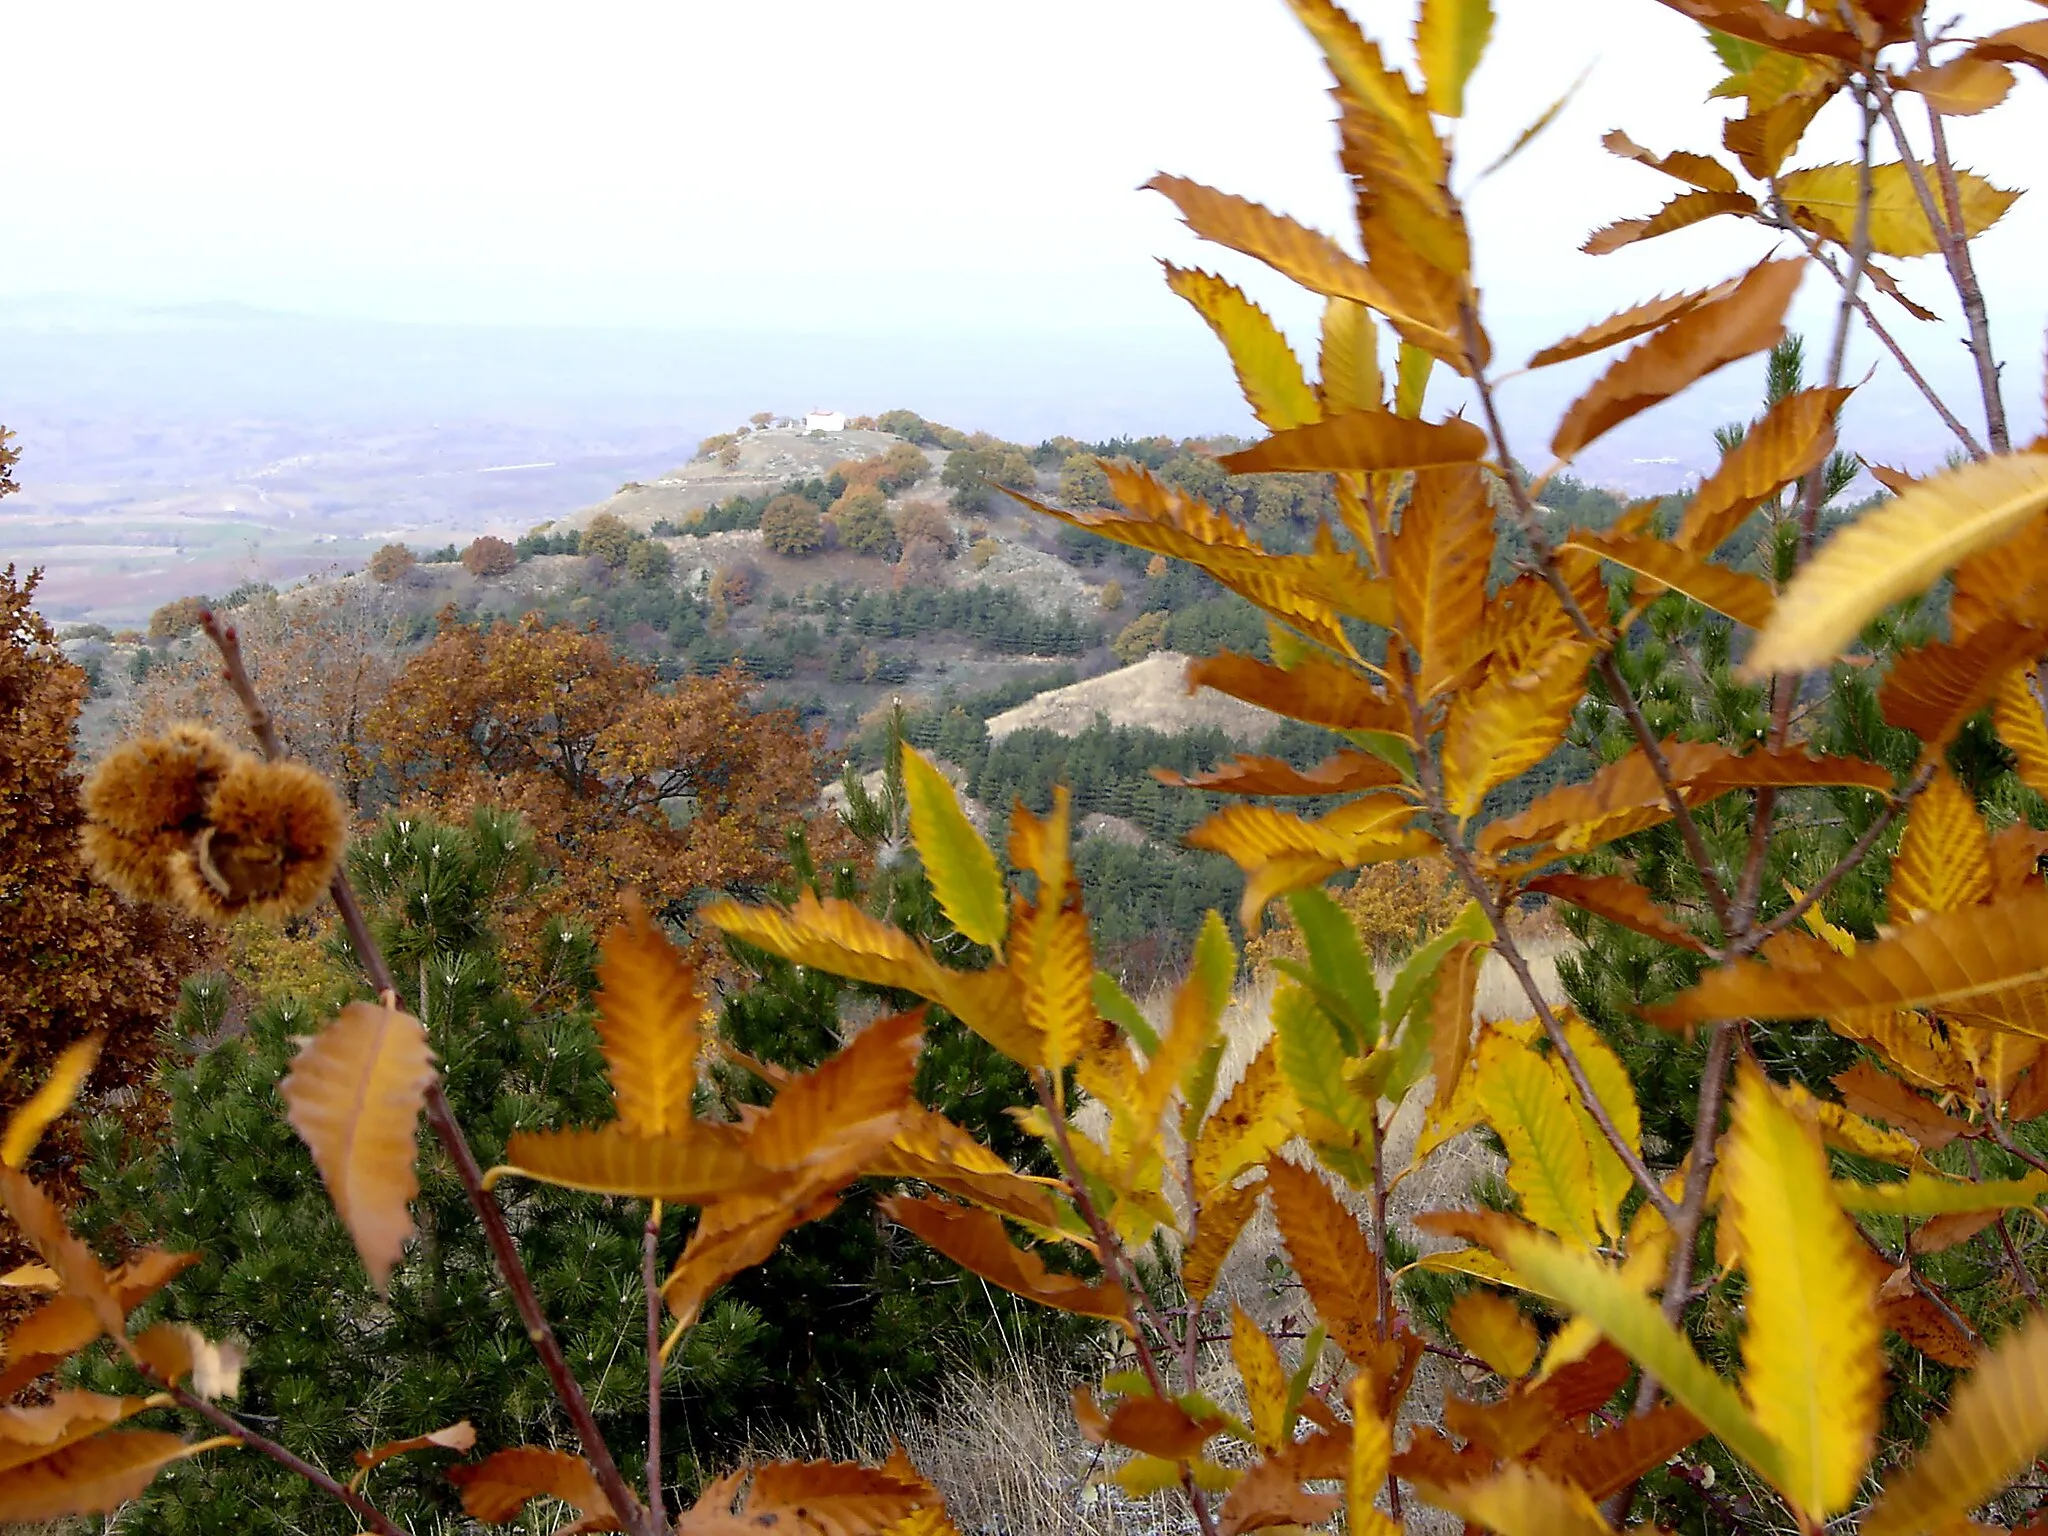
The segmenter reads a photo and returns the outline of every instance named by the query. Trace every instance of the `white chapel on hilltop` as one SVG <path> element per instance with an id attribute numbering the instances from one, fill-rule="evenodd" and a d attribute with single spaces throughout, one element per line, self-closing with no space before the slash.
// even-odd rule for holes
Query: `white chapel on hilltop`
<path id="1" fill-rule="evenodd" d="M 804 424 L 806 432 L 837 432 L 844 431 L 846 427 L 846 418 L 843 412 L 822 410 L 812 410 L 806 415 Z"/>

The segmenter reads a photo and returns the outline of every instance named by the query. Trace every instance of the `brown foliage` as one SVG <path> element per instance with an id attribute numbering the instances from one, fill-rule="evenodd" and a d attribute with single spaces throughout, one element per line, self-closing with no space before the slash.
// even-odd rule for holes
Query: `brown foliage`
<path id="1" fill-rule="evenodd" d="M 762 513 L 760 525 L 765 544 L 774 552 L 788 556 L 801 556 L 816 550 L 824 541 L 824 522 L 816 506 L 810 499 L 793 494 L 783 494 L 772 499 Z"/>
<path id="2" fill-rule="evenodd" d="M 162 605 L 151 614 L 148 631 L 149 638 L 156 640 L 168 640 L 182 637 L 196 630 L 207 604 L 202 596 L 186 596 Z"/>
<path id="3" fill-rule="evenodd" d="M 473 540 L 465 549 L 462 556 L 462 564 L 471 575 L 481 578 L 504 574 L 516 568 L 518 561 L 517 551 L 509 541 L 490 535 L 483 535 Z"/>
<path id="4" fill-rule="evenodd" d="M 625 566 L 634 546 L 640 536 L 620 518 L 610 513 L 600 513 L 586 526 L 579 538 L 578 553 L 599 559 L 608 567 L 615 569 Z"/>
<path id="5" fill-rule="evenodd" d="M 379 583 L 390 584 L 400 581 L 416 567 L 417 560 L 409 548 L 401 544 L 387 544 L 375 552 L 368 565 L 369 574 Z M 196 627 L 196 614 L 193 622 Z"/>
<path id="6" fill-rule="evenodd" d="M 132 905 L 90 879 L 79 851 L 79 779 L 73 767 L 71 730 L 87 688 L 84 674 L 57 651 L 53 632 L 31 606 L 37 577 L 19 579 L 11 566 L 0 577 L 0 1060 L 9 1061 L 3 1101 L 10 1108 L 41 1082 L 61 1049 L 97 1030 L 108 1039 L 90 1086 L 95 1090 L 138 1086 L 154 1054 L 154 1031 L 175 1003 L 180 977 L 197 966 L 206 950 L 197 929 L 162 912 Z M 123 1113 L 145 1123 L 153 1112 L 153 1100 L 132 1098 Z M 75 1128 L 60 1130 L 56 1154 L 77 1153 Z M 11 1241 L 0 1239 L 0 1270 L 19 1258 Z"/>
<path id="7" fill-rule="evenodd" d="M 857 553 L 886 558 L 894 557 L 898 547 L 895 528 L 889 517 L 885 497 L 878 489 L 867 488 L 847 491 L 833 506 L 832 519 L 840 545 Z"/>
<path id="8" fill-rule="evenodd" d="M 707 891 L 760 891 L 778 874 L 789 828 L 808 819 L 822 852 L 838 846 L 838 825 L 817 810 L 818 743 L 800 731 L 790 710 L 756 712 L 745 702 L 749 683 L 740 671 L 683 680 L 670 691 L 657 691 L 653 669 L 620 657 L 602 636 L 529 617 L 480 630 L 449 622 L 427 648 L 411 658 L 366 723 L 402 793 L 456 816 L 481 803 L 517 810 L 532 827 L 541 859 L 557 876 L 537 905 L 550 913 L 608 911 L 621 891 L 637 888 L 655 911 L 678 919 Z"/>
<path id="9" fill-rule="evenodd" d="M 957 553 L 957 535 L 943 507 L 927 500 L 907 503 L 896 519 L 896 532 L 899 543 L 907 550 L 916 540 L 929 540 L 945 558 L 950 559 Z"/>
<path id="10" fill-rule="evenodd" d="M 727 610 L 747 606 L 756 598 L 760 584 L 760 573 L 751 565 L 744 562 L 724 566 L 715 572 L 708 586 L 706 595 L 714 607 Z"/>

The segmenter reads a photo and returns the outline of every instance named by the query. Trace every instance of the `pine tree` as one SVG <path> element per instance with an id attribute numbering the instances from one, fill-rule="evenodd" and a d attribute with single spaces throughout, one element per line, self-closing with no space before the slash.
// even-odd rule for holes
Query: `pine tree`
<path id="1" fill-rule="evenodd" d="M 685 1421 L 701 1455 L 754 1422 L 812 1422 L 833 1403 L 917 1393 L 949 1369 L 994 1370 L 1021 1351 L 1040 1357 L 1070 1355 L 1096 1332 L 1085 1321 L 1015 1305 L 878 1217 L 875 1188 L 864 1184 L 849 1192 L 836 1213 L 792 1232 L 772 1261 L 737 1278 L 725 1294 L 730 1303 L 750 1306 L 763 1323 L 750 1348 L 760 1365 L 754 1390 L 743 1398 L 698 1387 L 685 1376 Z M 800 832 L 792 838 L 792 878 L 797 886 L 854 901 L 930 944 L 948 965 L 983 964 L 989 957 L 948 924 L 910 842 L 900 763 L 907 717 L 900 703 L 892 710 L 882 786 L 872 795 L 852 768 L 844 776 L 846 826 L 867 849 L 870 873 L 852 859 L 819 869 Z M 733 955 L 748 974 L 720 1013 L 720 1036 L 747 1055 L 793 1069 L 812 1068 L 840 1046 L 842 1029 L 915 1003 L 912 995 L 856 983 L 736 945 Z M 926 1014 L 927 1041 L 915 1087 L 920 1101 L 940 1110 L 1014 1163 L 1045 1175 L 1054 1171 L 1041 1146 L 1018 1128 L 1010 1111 L 1032 1099 L 1025 1072 L 940 1009 Z M 719 1090 L 735 1105 L 767 1097 L 749 1073 L 720 1071 Z"/>
<path id="2" fill-rule="evenodd" d="M 287 1445 L 323 1466 L 346 1468 L 353 1450 L 469 1418 L 484 1444 L 546 1443 L 561 1433 L 555 1400 L 507 1304 L 452 1169 L 429 1149 L 415 1212 L 421 1235 L 395 1274 L 388 1304 L 376 1297 L 276 1094 L 300 1037 L 352 994 L 339 952 L 327 984 L 241 1009 L 225 977 L 192 981 L 166 1044 L 169 1127 L 162 1146 L 138 1148 L 111 1123 L 93 1130 L 88 1219 L 108 1240 L 117 1231 L 207 1255 L 165 1293 L 163 1314 L 243 1336 L 251 1350 L 249 1413 L 278 1419 Z M 747 1438 L 815 1423 L 820 1411 L 853 1398 L 913 1394 L 953 1366 L 992 1367 L 1008 1350 L 1070 1345 L 1088 1332 L 998 1298 L 943 1259 L 876 1218 L 873 1192 L 856 1188 L 833 1217 L 798 1229 L 774 1258 L 714 1299 L 669 1366 L 672 1477 L 685 1487 L 732 1459 Z M 351 853 L 351 869 L 408 1007 L 426 1022 L 452 1104 L 487 1167 L 513 1129 L 603 1120 L 610 1102 L 590 1016 L 596 948 L 588 932 L 553 927 L 537 992 L 522 1000 L 506 986 L 498 935 L 534 877 L 530 846 L 517 817 L 480 810 L 467 825 L 391 818 Z M 644 1305 L 637 1281 L 643 1207 L 511 1180 L 498 1187 L 539 1292 L 622 1465 L 630 1468 L 644 1434 Z M 907 1000 L 757 956 L 743 957 L 759 984 L 725 1003 L 720 1029 L 743 1052 L 790 1067 L 811 1067 L 837 1047 L 841 1032 Z M 145 1528 L 171 1536 L 355 1530 L 341 1510 L 265 1460 L 210 1459 L 146 1497 Z M 801 833 L 792 842 L 797 876 L 890 913 L 958 960 L 968 945 L 948 928 L 908 847 L 901 788 L 893 770 L 879 802 L 860 794 L 847 820 L 874 852 L 872 881 L 848 860 L 819 875 Z M 1010 1156 L 1030 1155 L 1008 1112 L 1029 1094 L 1023 1073 L 947 1016 L 933 1016 L 919 1093 Z M 457 1507 L 433 1457 L 408 1457 L 374 1471 L 379 1504 L 426 1527 Z M 751 1077 L 721 1070 L 712 1089 L 731 1107 L 767 1096 Z M 679 1218 L 665 1230 L 662 1259 L 671 1263 L 689 1229 Z M 135 1389 L 119 1367 L 101 1364 L 95 1386 Z"/>
<path id="3" fill-rule="evenodd" d="M 276 1417 L 285 1443 L 322 1466 L 346 1468 L 352 1450 L 469 1418 L 486 1444 L 548 1437 L 558 1411 L 543 1374 L 498 1288 L 481 1233 L 445 1158 L 426 1155 L 415 1213 L 422 1236 L 394 1276 L 389 1304 L 378 1301 L 276 1094 L 300 1035 L 316 1027 L 351 991 L 338 955 L 329 991 L 260 1002 L 237 1022 L 224 978 L 189 982 L 173 1034 L 196 1049 L 161 1073 L 172 1107 L 165 1145 L 139 1153 L 110 1125 L 95 1128 L 91 1220 L 206 1254 L 167 1294 L 164 1313 L 241 1334 L 251 1350 L 247 1412 Z M 410 1009 L 426 1021 L 451 1102 L 487 1165 L 512 1129 L 604 1115 L 608 1103 L 593 1031 L 582 1016 L 595 950 L 587 933 L 555 929 L 550 990 L 528 1006 L 504 988 L 491 916 L 522 893 L 531 874 L 530 850 L 516 817 L 480 811 L 467 826 L 391 819 L 352 852 L 352 872 Z M 537 1185 L 509 1182 L 501 1192 L 537 1286 L 621 1455 L 634 1444 L 645 1390 L 641 1297 L 617 1278 L 637 1273 L 640 1215 Z M 347 1513 L 271 1463 L 250 1456 L 208 1460 L 147 1496 L 138 1527 L 178 1536 L 255 1532 L 353 1532 Z M 457 1508 L 453 1493 L 432 1458 L 400 1458 L 373 1473 L 379 1504 L 424 1524 Z M 747 1317 L 730 1309 L 706 1318 L 706 1336 L 746 1331 Z"/>

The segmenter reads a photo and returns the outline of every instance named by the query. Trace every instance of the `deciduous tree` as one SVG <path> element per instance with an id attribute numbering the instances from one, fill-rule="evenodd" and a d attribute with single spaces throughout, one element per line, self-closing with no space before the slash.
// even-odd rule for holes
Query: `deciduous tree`
<path id="1" fill-rule="evenodd" d="M 769 549 L 786 556 L 802 556 L 814 551 L 824 543 L 824 525 L 816 504 L 807 498 L 792 494 L 782 494 L 771 500 L 761 513 L 760 526 L 764 541 Z"/>
<path id="2" fill-rule="evenodd" d="M 899 548 L 895 526 L 888 513 L 886 500 L 878 489 L 865 489 L 847 493 L 833 507 L 832 518 L 840 546 L 858 553 L 885 559 L 893 558 Z"/>
<path id="3" fill-rule="evenodd" d="M 931 501 L 914 501 L 906 504 L 896 518 L 895 527 L 898 543 L 906 549 L 913 543 L 922 540 L 934 545 L 944 558 L 950 559 L 957 553 L 958 538 L 952 522 L 942 507 Z"/>
<path id="4" fill-rule="evenodd" d="M 393 543 L 382 546 L 372 556 L 368 565 L 369 573 L 375 581 L 387 585 L 399 582 L 415 569 L 418 559 L 407 546 Z"/>
<path id="5" fill-rule="evenodd" d="M 1112 652 L 1126 664 L 1133 663 L 1154 652 L 1165 647 L 1169 616 L 1165 610 L 1155 610 L 1139 616 L 1119 631 L 1111 643 Z"/>
<path id="6" fill-rule="evenodd" d="M 176 599 L 157 608 L 150 616 L 148 635 L 151 639 L 163 641 L 181 638 L 194 632 L 198 628 L 200 615 L 207 608 L 207 600 L 201 596 L 188 596 Z"/>
<path id="7" fill-rule="evenodd" d="M 365 720 L 397 673 L 401 616 L 380 593 L 339 588 L 262 597 L 233 612 L 235 626 L 248 642 L 251 674 L 265 690 L 276 729 L 289 752 L 334 780 L 351 806 L 361 809 L 378 765 Z M 154 664 L 130 698 L 121 722 L 127 730 L 156 734 L 181 719 L 199 719 L 231 735 L 240 731 L 239 704 L 220 689 L 217 659 L 208 647 Z"/>
<path id="8" fill-rule="evenodd" d="M 583 530 L 579 538 L 578 553 L 598 559 L 613 569 L 624 567 L 635 544 L 642 536 L 615 514 L 599 512 Z"/>
<path id="9" fill-rule="evenodd" d="M 775 878 L 791 827 L 815 824 L 822 847 L 836 848 L 829 820 L 818 808 L 819 742 L 799 728 L 793 711 L 750 708 L 747 679 L 735 671 L 658 688 L 652 668 L 622 658 L 601 635 L 529 617 L 477 629 L 449 619 L 436 639 L 408 661 L 366 724 L 402 796 L 455 818 L 482 804 L 512 808 L 527 820 L 549 882 L 535 897 L 536 909 L 555 915 L 604 910 L 626 889 L 639 890 L 652 908 L 680 921 L 710 892 L 764 889 Z"/>
<path id="10" fill-rule="evenodd" d="M 474 539 L 464 550 L 461 563 L 470 574 L 481 579 L 504 574 L 516 568 L 519 559 L 514 544 L 496 536 L 482 535 Z"/>
<path id="11" fill-rule="evenodd" d="M 96 1096 L 122 1090 L 111 1100 L 131 1133 L 149 1125 L 159 1104 L 148 1090 L 148 1074 L 160 1048 L 158 1035 L 175 1005 L 180 979 L 207 954 L 208 942 L 194 924 L 158 908 L 132 905 L 90 878 L 78 846 L 83 817 L 71 738 L 87 689 L 84 672 L 64 659 L 53 632 L 33 606 L 39 572 L 20 577 L 11 564 L 0 576 L 0 1061 L 6 1062 L 0 1107 L 16 1106 L 45 1080 L 62 1050 L 96 1034 L 103 1042 L 89 1085 Z M 60 1185 L 71 1185 L 79 1146 L 70 1131 L 48 1146 L 42 1165 Z M 25 1257 L 15 1233 L 0 1234 L 0 1273 Z"/>

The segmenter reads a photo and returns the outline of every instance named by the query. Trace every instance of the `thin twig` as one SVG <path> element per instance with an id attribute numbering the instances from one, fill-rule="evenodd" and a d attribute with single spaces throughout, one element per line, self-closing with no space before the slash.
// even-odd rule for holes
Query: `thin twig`
<path id="1" fill-rule="evenodd" d="M 425 1101 L 426 1118 L 449 1157 L 485 1231 L 486 1238 L 529 1339 L 581 1443 L 585 1457 L 617 1515 L 629 1528 L 649 1531 L 647 1515 L 620 1472 L 543 1309 L 494 1194 L 484 1188 L 482 1172 L 437 1080 L 427 1090 Z"/>
<path id="2" fill-rule="evenodd" d="M 1479 323 L 1469 299 L 1461 308 L 1467 355 L 1476 394 L 1504 471 L 1503 479 L 1536 559 L 1535 570 L 1555 594 L 1581 639 L 1597 653 L 1597 668 L 1617 707 L 1629 724 L 1662 789 L 1689 854 L 1697 865 L 1708 901 L 1725 935 L 1730 918 L 1729 899 L 1702 835 L 1681 792 L 1662 748 L 1599 627 L 1595 625 L 1558 569 L 1555 550 L 1543 528 L 1538 511 L 1512 468 L 1514 462 L 1488 376 L 1479 362 Z"/>
<path id="3" fill-rule="evenodd" d="M 1910 1240 L 1911 1224 L 1909 1220 L 1906 1224 L 1907 1236 L 1896 1255 L 1858 1224 L 1857 1230 L 1869 1248 L 1894 1270 L 1904 1269 L 1916 1292 L 1933 1305 L 1964 1338 L 1981 1347 L 1986 1342 L 1980 1331 L 1957 1311 L 1944 1295 L 1914 1267 Z"/>
<path id="4" fill-rule="evenodd" d="M 2043 1302 L 2042 1294 L 2014 1242 L 2004 1213 L 2000 1212 L 1995 1219 L 1995 1226 L 2006 1256 L 2021 1287 L 2031 1303 L 2037 1310 L 2042 1308 Z"/>
<path id="5" fill-rule="evenodd" d="M 380 1536 L 407 1536 L 406 1532 L 363 1496 L 280 1444 L 243 1424 L 239 1419 L 208 1400 L 173 1383 L 151 1370 L 143 1373 L 165 1388 L 180 1406 L 201 1417 L 256 1452 L 279 1464 L 346 1506 Z"/>
<path id="6" fill-rule="evenodd" d="M 1998 1114 L 1990 1093 L 1989 1086 L 1980 1080 L 1977 1087 L 1978 1105 L 1984 1116 L 1984 1128 L 2002 1150 L 2041 1172 L 2048 1172 L 2048 1161 L 2013 1138 Z"/>
<path id="7" fill-rule="evenodd" d="M 1994 353 L 1986 305 L 1971 255 L 1960 189 L 1941 114 L 1932 98 L 1925 98 L 1933 162 L 1946 203 L 1953 240 L 1956 283 L 1970 334 L 1970 349 L 1977 368 L 1987 416 L 1987 432 L 1995 452 L 2009 452 L 2010 446 L 1999 369 Z M 1915 48 L 1920 67 L 1932 67 L 1924 18 L 1916 14 L 1913 19 Z"/>
<path id="8" fill-rule="evenodd" d="M 1877 111 L 1868 88 L 1857 89 L 1862 118 L 1857 166 L 1857 199 L 1853 218 L 1849 265 L 1841 281 L 1841 294 L 1823 387 L 1831 390 L 1840 386 L 1852 316 L 1872 252 L 1871 209 L 1873 190 L 1872 158 Z M 1824 455 L 1808 472 L 1803 481 L 1800 532 L 1800 550 L 1802 558 L 1811 554 L 1817 535 L 1821 510 L 1826 499 L 1827 461 Z"/>
<path id="9" fill-rule="evenodd" d="M 1912 361 L 1902 345 L 1879 319 L 1868 299 L 1859 291 L 1854 298 L 1855 306 L 1871 334 L 1882 344 L 1929 405 L 1972 457 L 1985 457 L 1984 448 Z M 1773 227 L 1784 229 L 1802 242 L 1810 258 L 1833 278 L 1839 286 L 1846 286 L 1846 274 L 1826 252 L 1818 239 L 1786 218 L 1770 221 Z"/>
<path id="10" fill-rule="evenodd" d="M 1993 453 L 2005 453 L 2010 447 L 1982 293 L 1960 228 L 1952 229 L 1937 201 L 1896 110 L 1894 99 L 1881 71 L 1871 71 L 1870 88 L 1897 146 L 1907 176 L 1937 241 L 1962 306 L 1969 337 L 1967 345 L 1976 366 L 1986 414 L 1987 434 Z M 1945 138 L 1934 115 L 1940 151 L 1945 159 Z"/>
<path id="11" fill-rule="evenodd" d="M 1372 1192 L 1371 1215 L 1374 1256 L 1379 1268 L 1375 1281 L 1377 1296 L 1377 1323 L 1379 1339 L 1383 1346 L 1392 1339 L 1391 1296 L 1392 1284 L 1387 1257 L 1387 1188 L 1384 1172 L 1384 1127 L 1378 1123 L 1376 1102 L 1371 1106 L 1374 1120 L 1371 1156 Z M 1403 1504 L 1399 1480 L 1390 1466 L 1385 1479 L 1391 1519 L 1398 1524 L 1403 1519 Z"/>
<path id="12" fill-rule="evenodd" d="M 1897 793 L 1844 854 L 1828 871 L 1788 907 L 1763 924 L 1752 926 L 1735 938 L 1724 950 L 1725 960 L 1741 959 L 1756 952 L 1772 937 L 1799 921 L 1862 861 L 1864 857 L 1933 778 L 1937 764 L 1924 763 L 1905 787 Z"/>
<path id="13" fill-rule="evenodd" d="M 632 1529 L 649 1532 L 644 1512 L 617 1467 L 542 1308 L 495 1197 L 483 1187 L 482 1172 L 437 1080 L 427 1087 L 424 1106 L 426 1117 L 448 1155 L 483 1228 L 497 1266 L 558 1398 L 582 1442 L 585 1457 L 618 1517 Z M 203 629 L 222 657 L 225 680 L 242 704 L 251 731 L 269 760 L 285 757 L 269 713 L 249 678 L 236 631 L 208 611 L 200 616 Z M 344 873 L 337 872 L 330 890 L 361 964 L 388 1007 L 395 996 L 395 982 Z"/>
<path id="14" fill-rule="evenodd" d="M 1073 1147 L 1066 1119 L 1052 1090 L 1048 1074 L 1035 1069 L 1030 1074 L 1037 1097 L 1047 1117 L 1069 1191 L 1095 1242 L 1099 1262 L 1124 1295 L 1127 1327 L 1149 1388 L 1160 1401 L 1173 1400 L 1145 1332 L 1148 1325 L 1163 1339 L 1171 1339 L 1171 1331 L 1153 1309 L 1134 1273 L 1129 1271 L 1121 1244 L 1092 1198 Z M 1179 1464 L 1180 1482 L 1203 1536 L 1219 1536 L 1216 1522 L 1186 1460 Z"/>
<path id="15" fill-rule="evenodd" d="M 1693 1141 L 1681 1205 L 1672 1226 L 1673 1252 L 1662 1305 L 1667 1318 L 1675 1323 L 1681 1315 L 1689 1294 L 1696 1242 L 1718 1153 L 1719 1120 L 1736 1048 L 1744 1026 L 1741 1021 L 1721 1021 L 1714 1026 L 1702 1072 L 1702 1085 L 1696 1111 Z"/>
<path id="16" fill-rule="evenodd" d="M 1482 906 L 1494 931 L 1492 946 L 1515 975 L 1591 1118 L 1648 1200 L 1669 1221 L 1676 1213 L 1676 1206 L 1610 1115 L 1507 925 L 1502 899 L 1486 882 L 1447 807 L 1440 770 L 1426 744 L 1415 755 L 1426 811 L 1434 824 L 1439 841 L 1470 896 Z M 1404 698 L 1417 739 L 1427 742 L 1422 726 L 1422 708 L 1409 673 L 1403 673 Z"/>
<path id="17" fill-rule="evenodd" d="M 662 1412 L 661 1299 L 657 1273 L 658 1247 L 662 1215 L 661 1201 L 652 1201 L 643 1234 L 642 1275 L 646 1307 L 646 1346 L 648 1358 L 646 1478 L 649 1521 L 654 1536 L 666 1536 L 667 1520 L 662 1488 Z"/>

